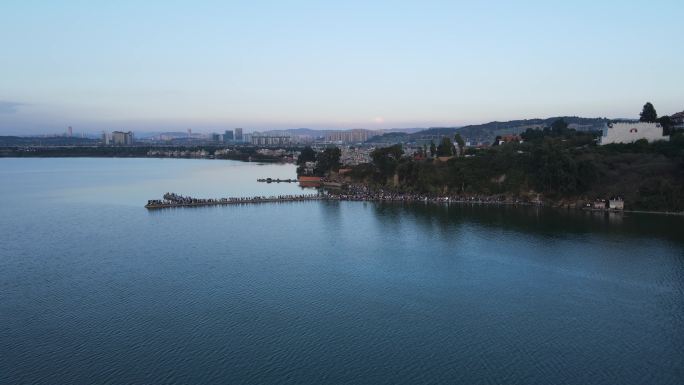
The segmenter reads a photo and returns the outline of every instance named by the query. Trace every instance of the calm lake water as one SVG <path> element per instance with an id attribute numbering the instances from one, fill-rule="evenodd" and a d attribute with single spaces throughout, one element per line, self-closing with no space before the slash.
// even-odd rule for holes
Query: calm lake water
<path id="1" fill-rule="evenodd" d="M 83 159 L 0 159 L 0 384 L 360 384 L 367 383 L 390 384 L 684 384 L 684 218 L 652 215 L 610 215 L 533 209 L 349 202 L 304 202 L 146 211 L 142 205 L 168 191 L 201 197 L 265 195 L 303 192 L 295 184 L 256 184 L 260 177 L 294 178 L 294 166 L 204 160 Z"/>

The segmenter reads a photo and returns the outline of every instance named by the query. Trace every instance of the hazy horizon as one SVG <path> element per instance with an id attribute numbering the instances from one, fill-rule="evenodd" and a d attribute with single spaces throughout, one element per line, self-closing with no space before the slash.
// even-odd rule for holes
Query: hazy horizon
<path id="1" fill-rule="evenodd" d="M 678 18 L 684 11 L 684 3 L 677 1 L 636 2 L 624 1 L 553 3 L 532 1 L 522 4 L 425 1 L 419 2 L 383 1 L 324 4 L 303 1 L 246 3 L 204 2 L 198 4 L 151 1 L 144 4 L 128 1 L 99 5 L 67 1 L 52 5 L 9 0 L 0 5 L 0 33 L 7 38 L 0 63 L 0 135 L 62 134 L 69 125 L 77 132 L 128 130 L 144 132 L 177 131 L 212 132 L 241 127 L 247 132 L 305 127 L 315 129 L 379 129 L 451 126 L 558 116 L 636 118 L 644 102 L 651 101 L 660 116 L 684 110 L 684 53 L 680 48 L 684 27 Z"/>
<path id="2" fill-rule="evenodd" d="M 244 133 L 248 134 L 258 132 L 286 131 L 295 130 L 330 131 L 345 131 L 358 129 L 380 131 L 418 131 L 437 128 L 462 128 L 473 125 L 481 125 L 499 122 L 508 122 L 518 120 L 544 120 L 556 118 L 576 118 L 599 119 L 606 118 L 614 120 L 637 120 L 639 117 L 593 117 L 583 116 L 560 115 L 556 116 L 534 117 L 479 122 L 457 125 L 439 125 L 404 127 L 372 128 L 362 127 L 343 128 L 333 127 L 297 127 L 269 128 L 267 127 L 259 129 L 244 127 L 220 127 L 214 126 L 194 128 L 194 127 L 178 125 L 178 127 L 162 127 L 154 129 L 133 129 L 125 125 L 108 129 L 97 130 L 80 127 L 68 126 L 60 127 L 53 131 L 49 131 L 30 133 L 26 132 L 17 134 L 0 132 L 0 136 L 58 136 L 65 135 L 69 127 L 73 128 L 73 136 L 84 134 L 91 136 L 95 135 L 99 137 L 103 132 L 122 131 L 130 131 L 136 134 L 141 134 L 145 136 L 170 133 L 186 134 L 189 128 L 192 134 L 209 134 L 216 133 L 221 134 L 227 130 L 234 130 L 237 128 L 242 128 Z"/>

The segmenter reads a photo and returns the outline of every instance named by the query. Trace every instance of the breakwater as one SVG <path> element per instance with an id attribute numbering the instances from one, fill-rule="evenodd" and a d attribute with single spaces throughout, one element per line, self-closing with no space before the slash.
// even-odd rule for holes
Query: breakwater
<path id="1" fill-rule="evenodd" d="M 145 207 L 149 209 L 180 207 L 212 206 L 242 204 L 313 201 L 353 201 L 376 202 L 404 202 L 409 203 L 414 202 L 437 203 L 472 204 L 519 205 L 529 205 L 533 203 L 499 198 L 485 197 L 441 196 L 431 196 L 419 194 L 401 194 L 384 192 L 380 191 L 371 193 L 366 191 L 358 191 L 354 192 L 305 194 L 297 195 L 286 195 L 218 198 L 197 198 L 171 193 L 165 193 L 162 200 L 149 200 Z"/>
<path id="2" fill-rule="evenodd" d="M 299 181 L 296 179 L 290 179 L 270 178 L 264 178 L 262 179 L 257 179 L 257 182 L 272 183 L 296 183 Z"/>
<path id="3" fill-rule="evenodd" d="M 240 197 L 214 198 L 197 198 L 171 193 L 165 193 L 162 200 L 149 200 L 145 207 L 149 209 L 153 209 L 177 207 L 216 206 L 221 205 L 247 204 L 285 202 L 306 201 L 327 199 L 323 195 L 317 194 L 286 195 L 266 196 Z"/>

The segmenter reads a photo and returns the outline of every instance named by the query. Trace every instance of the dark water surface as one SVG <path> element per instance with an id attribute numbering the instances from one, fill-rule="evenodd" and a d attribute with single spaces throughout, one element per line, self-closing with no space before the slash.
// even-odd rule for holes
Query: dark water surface
<path id="1" fill-rule="evenodd" d="M 256 177 L 294 177 L 294 166 L 252 164 L 224 161 L 134 159 L 0 159 L 0 383 L 5 384 L 327 384 L 436 384 L 684 384 L 684 218 L 640 215 L 604 215 L 531 209 L 340 202 L 311 202 L 173 209 L 147 212 L 142 205 L 168 191 L 205 197 L 301 192 L 294 184 L 256 184 Z"/>

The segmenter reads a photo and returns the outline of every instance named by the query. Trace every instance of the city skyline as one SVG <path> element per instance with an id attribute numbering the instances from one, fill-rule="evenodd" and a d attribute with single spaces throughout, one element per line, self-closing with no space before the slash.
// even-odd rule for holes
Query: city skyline
<path id="1" fill-rule="evenodd" d="M 0 90 L 0 135 L 62 133 L 71 125 L 75 133 L 126 130 L 146 132 L 183 131 L 209 132 L 244 127 L 246 132 L 306 127 L 316 129 L 379 129 L 462 125 L 517 119 L 563 116 L 635 118 L 644 102 L 651 101 L 661 116 L 684 110 L 684 73 L 678 69 L 684 55 L 678 48 L 684 28 L 677 18 L 684 10 L 682 2 L 660 1 L 648 4 L 634 1 L 592 3 L 552 4 L 541 2 L 476 4 L 457 2 L 351 2 L 324 5 L 304 1 L 242 4 L 215 2 L 192 4 L 158 2 L 93 5 L 67 1 L 47 5 L 9 0 L 0 5 L 0 32 L 8 38 L 0 68 L 4 75 Z"/>

